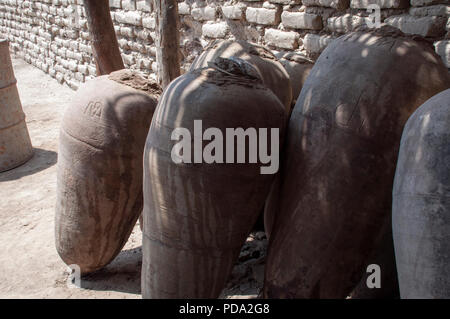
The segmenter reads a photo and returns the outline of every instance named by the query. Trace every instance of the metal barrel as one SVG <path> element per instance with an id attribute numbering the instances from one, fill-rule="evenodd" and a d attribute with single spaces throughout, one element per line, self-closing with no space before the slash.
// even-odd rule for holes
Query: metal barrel
<path id="1" fill-rule="evenodd" d="M 9 45 L 8 40 L 0 39 L 0 172 L 2 172 L 20 166 L 31 158 L 33 154 L 33 150 L 30 138 L 25 121 L 25 117 L 20 100 L 17 88 L 9 52 Z"/>

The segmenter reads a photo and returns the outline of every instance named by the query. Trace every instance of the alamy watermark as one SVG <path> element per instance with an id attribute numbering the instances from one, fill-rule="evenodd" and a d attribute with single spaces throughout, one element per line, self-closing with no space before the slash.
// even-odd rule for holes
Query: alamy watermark
<path id="1" fill-rule="evenodd" d="M 381 267 L 377 264 L 371 264 L 367 266 L 366 271 L 369 275 L 366 280 L 366 286 L 370 289 L 377 288 L 381 288 Z"/>
<path id="2" fill-rule="evenodd" d="M 244 129 L 240 127 L 236 128 L 226 128 L 224 133 L 218 128 L 210 127 L 203 131 L 202 124 L 202 120 L 194 120 L 193 144 L 193 153 L 192 150 L 192 136 L 190 131 L 185 128 L 175 128 L 171 134 L 171 139 L 178 141 L 173 147 L 171 151 L 172 162 L 179 163 L 246 163 L 247 158 L 249 163 L 260 163 L 267 166 L 260 166 L 260 174 L 275 174 L 279 168 L 279 128 L 270 128 L 270 155 L 269 152 L 269 143 L 268 128 L 250 128 Z M 203 141 L 210 141 L 204 147 L 203 146 Z M 246 151 L 248 148 L 248 155 Z"/>
<path id="3" fill-rule="evenodd" d="M 368 18 L 366 19 L 366 23 L 369 28 L 380 28 L 381 24 L 381 9 L 379 5 L 375 4 L 369 4 L 367 8 L 367 12 L 370 13 Z"/>
<path id="4" fill-rule="evenodd" d="M 66 286 L 71 289 L 74 288 L 80 288 L 81 286 L 81 273 L 80 266 L 76 264 L 72 264 L 67 266 L 68 276 L 66 280 Z"/>

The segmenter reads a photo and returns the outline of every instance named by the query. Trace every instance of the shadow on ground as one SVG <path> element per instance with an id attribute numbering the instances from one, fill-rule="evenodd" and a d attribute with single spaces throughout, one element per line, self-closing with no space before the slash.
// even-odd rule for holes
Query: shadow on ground
<path id="1" fill-rule="evenodd" d="M 141 276 L 142 254 L 141 246 L 136 248 L 122 251 L 109 265 L 102 269 L 90 274 L 86 275 L 81 278 L 81 288 L 90 290 L 111 291 L 115 291 L 136 294 L 141 294 Z"/>
<path id="2" fill-rule="evenodd" d="M 57 154 L 56 152 L 39 148 L 34 148 L 33 150 L 34 152 L 33 157 L 28 161 L 20 166 L 4 172 L 0 173 L 0 182 L 10 181 L 19 179 L 25 176 L 31 175 L 46 169 L 56 164 L 57 160 Z"/>

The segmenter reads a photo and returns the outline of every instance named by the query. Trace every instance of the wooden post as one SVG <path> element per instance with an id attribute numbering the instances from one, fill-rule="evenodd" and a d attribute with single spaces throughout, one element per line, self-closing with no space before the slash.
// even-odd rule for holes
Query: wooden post
<path id="1" fill-rule="evenodd" d="M 156 10 L 156 22 L 158 30 L 157 48 L 156 49 L 157 56 L 158 74 L 157 74 L 160 85 L 164 88 L 174 79 L 180 75 L 180 67 L 179 44 L 180 39 L 179 30 L 178 4 L 176 0 L 154 0 L 154 6 Z"/>
<path id="2" fill-rule="evenodd" d="M 124 66 L 120 52 L 109 9 L 109 0 L 83 0 L 84 5 L 86 12 L 89 30 L 91 38 L 93 53 L 96 64 L 98 76 L 110 73 L 117 70 L 124 69 Z"/>

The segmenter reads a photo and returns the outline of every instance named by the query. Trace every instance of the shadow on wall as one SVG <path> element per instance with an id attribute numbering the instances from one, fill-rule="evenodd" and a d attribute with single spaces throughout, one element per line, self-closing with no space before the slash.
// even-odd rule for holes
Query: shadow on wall
<path id="1" fill-rule="evenodd" d="M 19 179 L 25 176 L 31 175 L 46 169 L 56 164 L 57 160 L 57 154 L 56 152 L 39 148 L 34 148 L 34 153 L 32 158 L 28 161 L 22 165 L 7 171 L 0 173 L 0 182 L 10 181 Z"/>
<path id="2" fill-rule="evenodd" d="M 142 247 L 137 247 L 132 249 L 122 251 L 109 265 L 95 272 L 82 276 L 81 281 L 81 288 L 90 290 L 105 291 L 114 291 L 135 294 L 141 294 L 141 275 L 142 253 Z"/>

